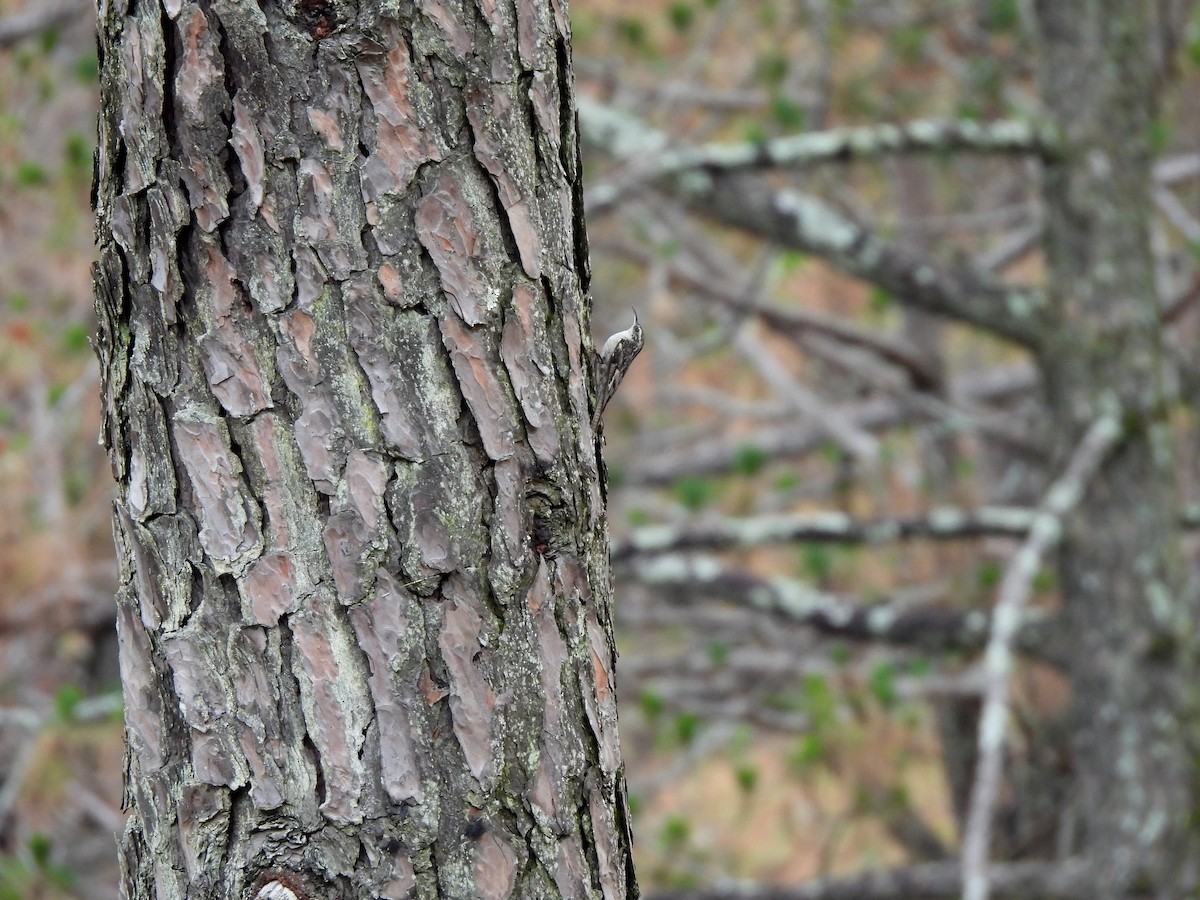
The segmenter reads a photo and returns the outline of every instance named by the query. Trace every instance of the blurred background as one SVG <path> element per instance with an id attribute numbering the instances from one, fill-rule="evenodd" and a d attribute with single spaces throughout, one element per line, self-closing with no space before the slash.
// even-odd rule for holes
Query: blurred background
<path id="1" fill-rule="evenodd" d="M 631 794 L 639 878 L 646 894 L 735 879 L 777 884 L 953 856 L 971 770 L 982 625 L 1020 528 L 969 527 L 950 510 L 1034 507 L 1047 483 L 1036 372 L 1022 352 L 989 336 L 921 314 L 822 260 L 714 223 L 647 182 L 648 150 L 631 157 L 584 120 L 596 342 L 640 316 L 648 344 L 607 413 L 611 519 L 619 603 L 621 726 Z M 123 747 L 112 601 L 116 572 L 110 532 L 110 474 L 99 446 L 98 368 L 91 350 L 91 187 L 97 71 L 91 9 L 86 2 L 0 0 L 0 898 L 115 897 Z M 595 115 L 626 115 L 650 149 L 765 141 L 781 136 L 929 117 L 971 121 L 1038 116 L 1025 0 L 572 0 L 577 85 Z M 800 189 L 914 254 L 951 266 L 967 261 L 1012 283 L 1040 283 L 1038 165 L 1024 152 L 965 156 L 951 151 L 826 161 L 772 176 L 774 188 Z M 1187 3 L 1164 4 L 1160 53 L 1165 102 L 1155 128 L 1158 286 L 1174 329 L 1195 343 L 1200 245 L 1200 24 Z M 1068 699 L 1057 668 L 1032 652 L 1017 668 L 1008 765 L 1047 768 L 1036 724 Z M 1055 577 L 1049 568 L 1034 579 L 1033 617 L 1056 610 Z M 1015 813 L 1009 849 L 1044 838 Z M 1178 440 L 1196 458 L 1194 426 Z"/>

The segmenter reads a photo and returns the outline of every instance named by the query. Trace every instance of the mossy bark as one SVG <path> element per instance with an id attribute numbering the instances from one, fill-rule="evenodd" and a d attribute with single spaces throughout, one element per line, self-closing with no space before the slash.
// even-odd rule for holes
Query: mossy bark
<path id="1" fill-rule="evenodd" d="M 128 826 L 121 842 L 124 894 L 132 898 L 356 897 L 622 898 L 634 895 L 615 707 L 607 538 L 590 396 L 587 272 L 566 12 L 560 0 L 100 0 L 102 103 L 98 157 L 96 291 L 108 445 L 118 489 L 115 522 L 121 566 L 119 630 L 126 705 Z"/>

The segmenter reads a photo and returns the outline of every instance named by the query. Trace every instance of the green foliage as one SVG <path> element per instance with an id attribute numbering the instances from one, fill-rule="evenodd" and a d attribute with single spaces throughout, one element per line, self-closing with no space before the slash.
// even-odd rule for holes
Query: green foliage
<path id="1" fill-rule="evenodd" d="M 805 574 L 819 584 L 827 583 L 833 569 L 833 551 L 827 545 L 814 543 L 803 544 L 800 550 L 802 567 Z"/>
<path id="2" fill-rule="evenodd" d="M 766 86 L 775 87 L 782 83 L 786 77 L 789 69 L 789 62 L 787 57 L 777 52 L 769 52 L 757 60 L 755 67 L 755 79 Z"/>
<path id="3" fill-rule="evenodd" d="M 711 641 L 707 646 L 707 651 L 710 663 L 715 667 L 722 667 L 727 663 L 730 651 L 729 645 L 722 641 Z"/>
<path id="4" fill-rule="evenodd" d="M 742 792 L 748 794 L 754 792 L 757 786 L 759 779 L 759 769 L 754 765 L 747 763 L 743 763 L 736 768 L 735 773 L 736 780 L 739 788 Z"/>
<path id="5" fill-rule="evenodd" d="M 691 832 L 689 822 L 679 814 L 668 817 L 664 822 L 660 834 L 660 841 L 666 849 L 678 849 L 688 842 Z"/>
<path id="6" fill-rule="evenodd" d="M 771 115 L 773 120 L 785 129 L 792 131 L 798 131 L 803 129 L 806 119 L 805 110 L 789 98 L 781 94 L 775 94 L 771 99 Z"/>
<path id="7" fill-rule="evenodd" d="M 793 775 L 802 776 L 824 760 L 827 748 L 825 741 L 817 733 L 808 733 L 803 735 L 797 740 L 788 757 L 788 766 Z"/>
<path id="8" fill-rule="evenodd" d="M 923 59 L 926 41 L 928 37 L 927 30 L 923 27 L 915 25 L 909 25 L 894 29 L 889 33 L 888 40 L 890 45 L 904 63 L 911 65 L 919 62 Z"/>
<path id="9" fill-rule="evenodd" d="M 1148 125 L 1148 138 L 1151 152 L 1156 155 L 1164 153 L 1168 149 L 1171 138 L 1171 128 L 1163 119 L 1155 119 Z"/>
<path id="10" fill-rule="evenodd" d="M 692 5 L 686 2 L 673 2 L 668 9 L 668 17 L 672 27 L 677 31 L 681 33 L 688 31 L 694 22 L 696 11 Z"/>
<path id="11" fill-rule="evenodd" d="M 644 715 L 651 720 L 655 720 L 659 718 L 665 709 L 665 702 L 661 695 L 650 691 L 644 691 L 639 698 L 639 704 Z"/>
<path id="12" fill-rule="evenodd" d="M 75 355 L 88 352 L 90 348 L 89 340 L 90 330 L 88 326 L 81 324 L 75 323 L 68 325 L 63 329 L 61 337 L 61 344 L 63 351 L 69 355 Z"/>
<path id="13" fill-rule="evenodd" d="M 884 662 L 873 667 L 868 677 L 868 686 L 872 696 L 883 708 L 889 710 L 894 708 L 900 699 L 895 683 L 896 673 L 895 665 L 890 662 Z"/>
<path id="14" fill-rule="evenodd" d="M 1044 567 L 1038 570 L 1033 579 L 1031 585 L 1034 592 L 1044 592 L 1053 590 L 1057 585 L 1057 574 L 1053 569 Z"/>
<path id="15" fill-rule="evenodd" d="M 675 493 L 678 500 L 689 511 L 695 512 L 711 504 L 717 497 L 719 493 L 718 485 L 712 480 L 698 475 L 690 475 L 682 478 L 675 484 Z"/>
<path id="16" fill-rule="evenodd" d="M 93 52 L 83 54 L 79 57 L 75 64 L 73 73 L 76 79 L 81 82 L 87 84 L 95 83 L 98 79 L 99 73 L 99 65 L 97 55 Z"/>
<path id="17" fill-rule="evenodd" d="M 889 310 L 894 307 L 894 299 L 892 295 L 881 287 L 873 287 L 870 293 L 868 302 L 870 309 L 873 313 L 879 314 Z"/>
<path id="18" fill-rule="evenodd" d="M 50 28 L 41 32 L 38 39 L 40 49 L 43 54 L 48 54 L 58 45 L 60 36 L 57 28 Z"/>
<path id="19" fill-rule="evenodd" d="M 786 493 L 795 490 L 799 484 L 799 476 L 793 472 L 780 473 L 774 480 L 773 485 L 774 490 L 780 493 Z"/>
<path id="20" fill-rule="evenodd" d="M 1015 30 L 1020 25 L 1020 9 L 1017 0 L 991 0 L 983 14 L 980 24 L 987 30 L 999 32 L 1006 32 Z"/>
<path id="21" fill-rule="evenodd" d="M 641 50 L 646 48 L 648 44 L 648 34 L 645 24 L 642 20 L 632 17 L 622 17 L 616 21 L 616 31 L 620 40 L 635 49 Z"/>
<path id="22" fill-rule="evenodd" d="M 0 856 L 0 900 L 31 900 L 42 897 L 55 896 L 68 891 L 73 887 L 75 876 L 69 869 L 53 863 L 52 858 L 53 845 L 49 837 L 36 833 L 21 852 Z"/>
<path id="23" fill-rule="evenodd" d="M 71 132 L 67 137 L 64 143 L 64 153 L 67 165 L 74 175 L 84 174 L 90 178 L 91 174 L 93 146 L 91 140 L 85 135 L 79 132 Z"/>
<path id="24" fill-rule="evenodd" d="M 977 570 L 977 581 L 980 587 L 985 590 L 993 590 L 999 583 L 1003 573 L 1001 567 L 998 563 L 989 561 L 982 564 Z"/>
<path id="25" fill-rule="evenodd" d="M 651 520 L 650 514 L 644 509 L 636 507 L 628 510 L 626 517 L 627 523 L 635 527 L 647 525 Z"/>
<path id="26" fill-rule="evenodd" d="M 818 733 L 831 727 L 836 720 L 837 698 L 827 679 L 818 673 L 807 673 L 801 681 L 802 708 L 808 718 L 813 733 Z"/>
<path id="27" fill-rule="evenodd" d="M 22 187 L 31 187 L 44 185 L 49 180 L 46 171 L 38 162 L 30 160 L 24 160 L 17 164 L 16 172 L 15 172 L 17 184 Z"/>
<path id="28" fill-rule="evenodd" d="M 55 696 L 55 709 L 58 719 L 62 722 L 71 722 L 75 717 L 75 713 L 79 704 L 84 698 L 84 694 L 81 688 L 74 684 L 68 683 L 60 687 Z"/>
<path id="29" fill-rule="evenodd" d="M 675 734 L 680 744 L 688 745 L 692 743 L 698 734 L 702 723 L 700 717 L 694 713 L 688 712 L 682 712 L 676 718 L 674 724 Z"/>
<path id="30" fill-rule="evenodd" d="M 734 468 L 740 474 L 746 476 L 752 476 L 756 474 L 765 466 L 769 459 L 768 454 L 761 447 L 751 444 L 743 444 L 735 451 Z"/>

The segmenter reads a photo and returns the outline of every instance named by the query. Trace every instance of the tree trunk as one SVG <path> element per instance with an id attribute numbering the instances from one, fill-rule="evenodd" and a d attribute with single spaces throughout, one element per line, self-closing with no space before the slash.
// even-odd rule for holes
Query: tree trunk
<path id="1" fill-rule="evenodd" d="M 100 0 L 102 103 L 97 183 L 99 344 L 106 405 L 105 437 L 119 489 L 114 519 L 122 568 L 118 623 L 126 705 L 128 826 L 121 843 L 124 894 L 133 898 L 355 897 L 622 898 L 635 895 L 616 724 L 606 527 L 591 413 L 587 272 L 566 13 L 561 0 L 260 0 Z"/>
<path id="2" fill-rule="evenodd" d="M 1047 167 L 1045 188 L 1050 314 L 1055 324 L 1039 351 L 1056 430 L 1058 456 L 1064 460 L 1092 420 L 1118 409 L 1127 431 L 1103 475 L 1082 500 L 1063 537 L 1060 572 L 1073 651 L 1071 845 L 1091 860 L 1098 897 L 1124 897 L 1141 885 L 1154 896 L 1182 897 L 1196 890 L 1200 850 L 1194 821 L 1197 803 L 1196 608 L 1185 594 L 1179 525 L 1179 489 L 1169 429 L 1175 389 L 1167 376 L 1149 240 L 1151 136 L 1155 112 L 1149 0 L 1039 1 L 1036 5 L 1042 43 L 1042 92 L 1066 139 L 1064 159 Z"/>

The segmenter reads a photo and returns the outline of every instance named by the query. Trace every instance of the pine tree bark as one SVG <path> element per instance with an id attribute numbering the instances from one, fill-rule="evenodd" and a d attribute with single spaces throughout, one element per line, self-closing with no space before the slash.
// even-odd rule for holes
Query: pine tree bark
<path id="1" fill-rule="evenodd" d="M 616 722 L 607 538 L 591 407 L 587 269 L 566 15 L 562 0 L 99 0 L 102 95 L 97 183 L 99 340 L 121 572 L 119 635 L 126 708 L 128 826 L 121 842 L 124 895 L 133 898 L 355 897 L 564 898 L 635 896 Z"/>
<path id="2" fill-rule="evenodd" d="M 1125 897 L 1139 890 L 1157 896 L 1188 897 L 1197 889 L 1200 854 L 1195 813 L 1197 807 L 1196 598 L 1186 591 L 1180 529 L 1178 467 L 1171 446 L 1171 416 L 1178 399 L 1165 352 L 1149 242 L 1151 138 L 1154 119 L 1153 4 L 1147 0 L 1094 0 L 1072 3 L 1038 0 L 1042 93 L 1064 136 L 1066 153 L 1045 172 L 1046 239 L 1052 326 L 1038 350 L 1061 458 L 1065 458 L 1094 419 L 1120 410 L 1126 433 L 1103 474 L 1083 498 L 1063 537 L 1060 571 L 1069 634 L 1073 636 L 1068 846 L 1089 860 L 1097 897 Z"/>

